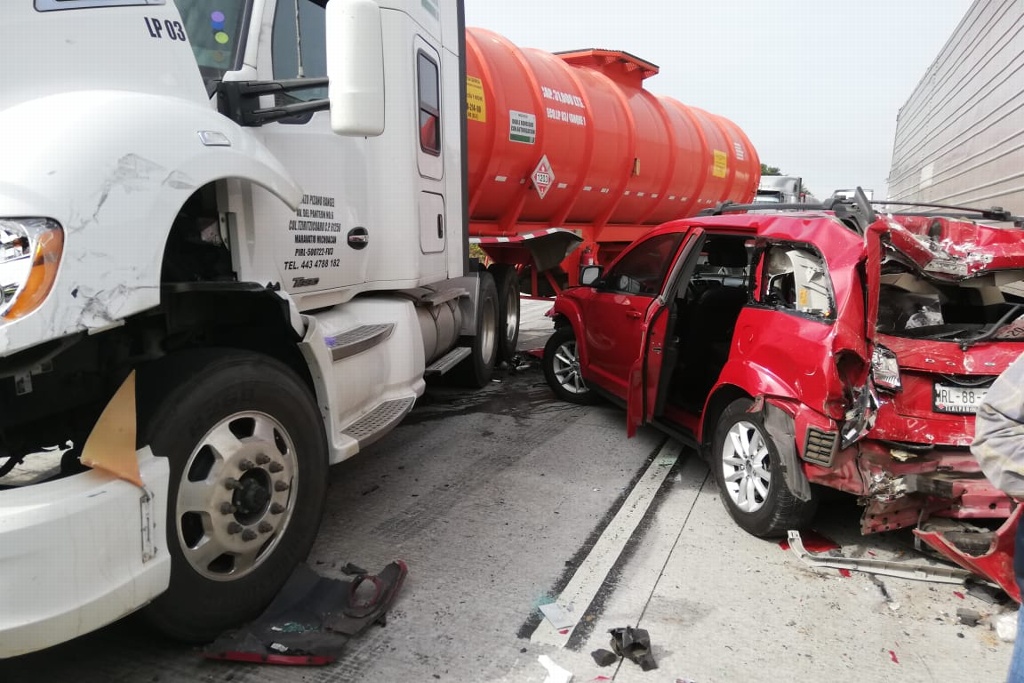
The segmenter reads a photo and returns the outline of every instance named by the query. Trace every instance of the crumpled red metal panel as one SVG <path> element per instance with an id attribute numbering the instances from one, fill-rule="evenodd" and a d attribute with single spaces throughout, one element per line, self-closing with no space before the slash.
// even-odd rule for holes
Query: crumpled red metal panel
<path id="1" fill-rule="evenodd" d="M 915 535 L 945 557 L 959 565 L 997 584 L 1017 602 L 1021 604 L 1021 594 L 1015 578 L 1013 560 L 1016 530 L 1023 506 L 1019 505 L 996 532 L 990 550 L 983 556 L 974 556 L 966 554 L 946 539 L 941 532 L 914 530 Z"/>

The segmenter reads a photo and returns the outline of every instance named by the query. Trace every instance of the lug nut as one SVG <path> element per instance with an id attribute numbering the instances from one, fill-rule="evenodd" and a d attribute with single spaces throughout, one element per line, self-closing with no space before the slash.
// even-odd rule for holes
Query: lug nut
<path id="1" fill-rule="evenodd" d="M 269 522 L 265 521 L 261 521 L 258 526 L 259 532 L 264 534 L 269 533 L 273 530 L 273 526 Z"/>
<path id="2" fill-rule="evenodd" d="M 284 512 L 286 508 L 282 505 L 278 503 L 273 503 L 270 507 L 270 512 L 275 515 L 280 514 Z"/>
<path id="3" fill-rule="evenodd" d="M 241 532 L 244 528 L 238 523 L 233 521 L 227 525 L 227 530 L 229 534 L 237 534 Z"/>
<path id="4" fill-rule="evenodd" d="M 241 537 L 243 541 L 251 541 L 257 538 L 257 533 L 250 528 L 246 528 L 242 533 Z"/>
<path id="5" fill-rule="evenodd" d="M 236 510 L 235 506 L 228 502 L 223 502 L 220 506 L 220 512 L 225 515 L 233 514 Z"/>
<path id="6" fill-rule="evenodd" d="M 255 460 L 258 465 L 265 465 L 271 461 L 270 457 L 265 454 L 261 453 L 256 456 Z"/>
<path id="7" fill-rule="evenodd" d="M 239 469 L 243 471 L 247 471 L 255 467 L 255 463 L 248 459 L 243 459 L 239 464 Z"/>
<path id="8" fill-rule="evenodd" d="M 269 471 L 272 473 L 277 473 L 281 472 L 284 468 L 279 462 L 274 462 L 269 465 Z"/>
<path id="9" fill-rule="evenodd" d="M 236 490 L 241 488 L 242 484 L 236 479 L 232 478 L 229 478 L 224 481 L 224 486 L 229 490 Z"/>
<path id="10" fill-rule="evenodd" d="M 287 481 L 279 480 L 274 483 L 274 487 L 275 491 L 280 492 L 287 491 L 290 487 L 290 485 Z"/>

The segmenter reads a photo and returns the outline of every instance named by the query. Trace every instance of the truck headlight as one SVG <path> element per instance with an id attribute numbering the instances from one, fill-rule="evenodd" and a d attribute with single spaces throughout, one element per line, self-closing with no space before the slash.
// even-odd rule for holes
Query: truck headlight
<path id="1" fill-rule="evenodd" d="M 0 219 L 0 322 L 11 320 L 24 316 L 36 309 L 45 300 L 55 281 L 63 249 L 64 236 L 61 226 L 53 220 L 44 218 L 20 218 L 16 219 Z"/>
<path id="2" fill-rule="evenodd" d="M 872 356 L 872 374 L 876 388 L 893 392 L 901 391 L 902 387 L 897 358 L 892 351 L 881 345 L 875 345 Z"/>

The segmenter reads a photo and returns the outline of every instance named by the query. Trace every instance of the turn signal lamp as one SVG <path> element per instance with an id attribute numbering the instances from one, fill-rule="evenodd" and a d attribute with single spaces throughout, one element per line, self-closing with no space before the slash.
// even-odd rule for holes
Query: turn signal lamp
<path id="1" fill-rule="evenodd" d="M 50 292 L 56 279 L 64 244 L 64 235 L 61 226 L 53 220 L 44 218 L 24 218 L 20 219 L 0 219 L 0 323 L 23 317 L 38 308 Z"/>

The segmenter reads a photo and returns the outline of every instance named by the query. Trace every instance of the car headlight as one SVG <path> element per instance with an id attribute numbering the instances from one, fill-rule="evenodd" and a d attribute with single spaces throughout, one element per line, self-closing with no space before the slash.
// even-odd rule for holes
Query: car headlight
<path id="1" fill-rule="evenodd" d="M 34 310 L 45 300 L 55 281 L 63 249 L 64 236 L 61 226 L 53 220 L 44 218 L 22 218 L 18 219 L 0 219 L 0 322 L 12 320 L 26 315 Z"/>
<path id="2" fill-rule="evenodd" d="M 901 391 L 902 387 L 897 358 L 893 352 L 881 345 L 875 345 L 872 356 L 872 374 L 876 388 L 894 392 Z"/>

